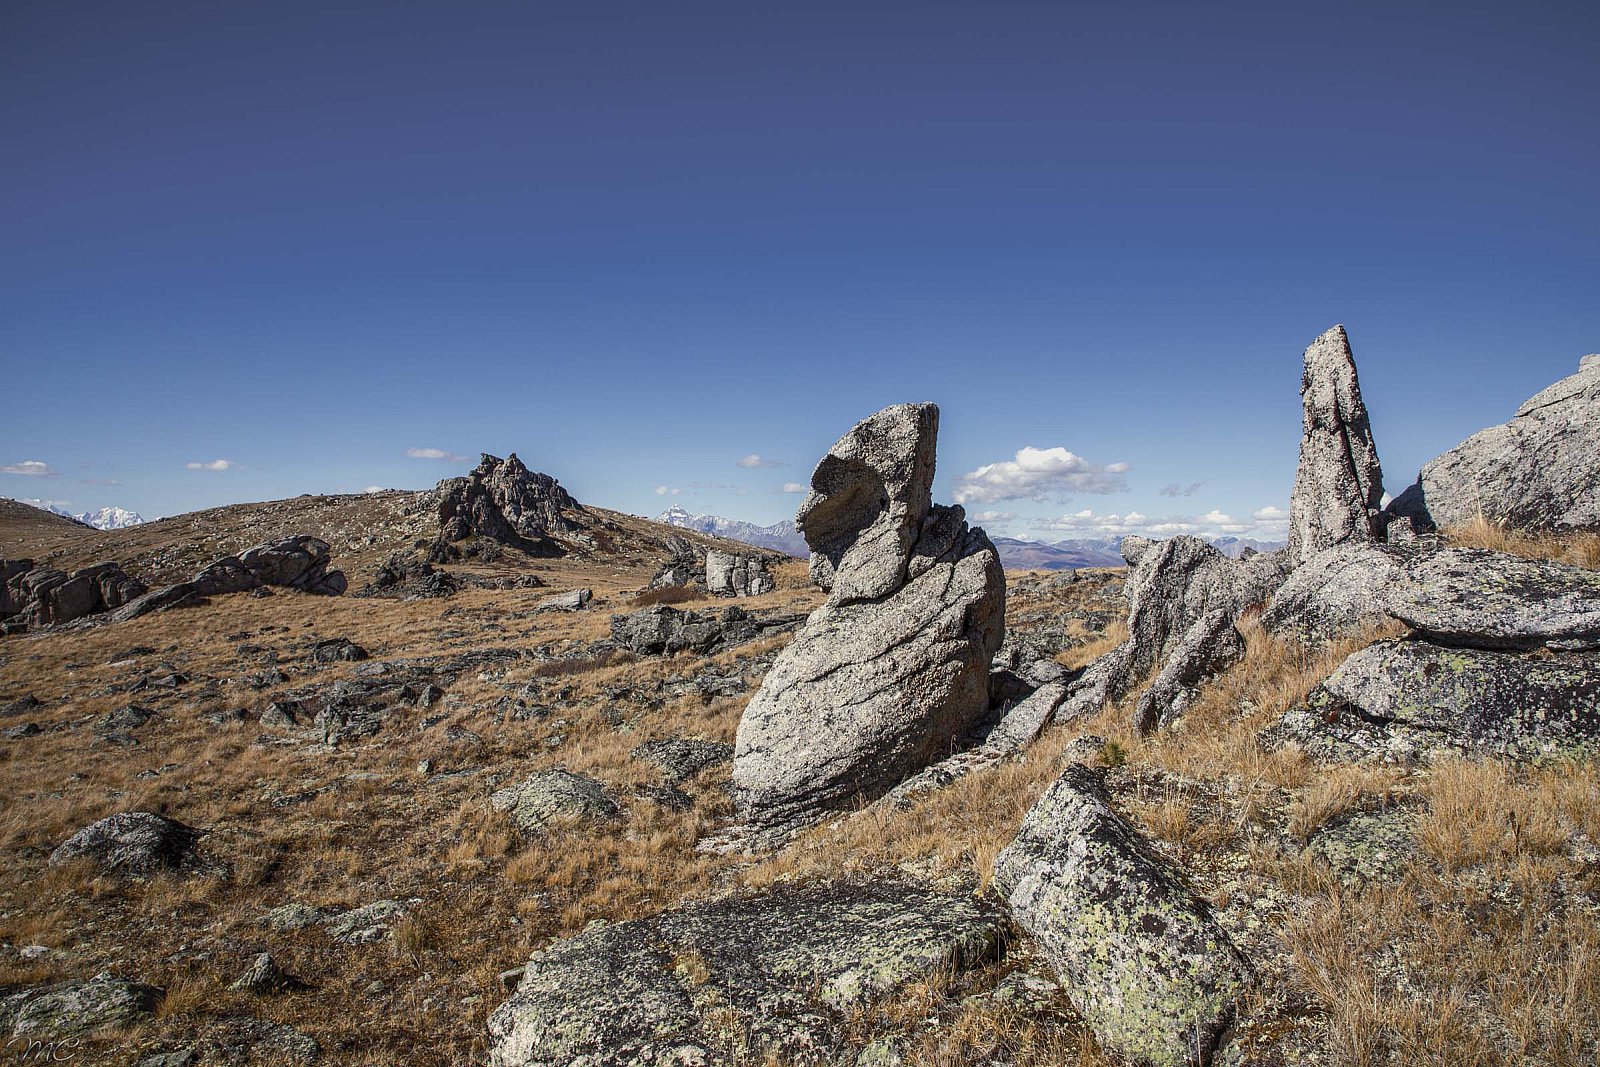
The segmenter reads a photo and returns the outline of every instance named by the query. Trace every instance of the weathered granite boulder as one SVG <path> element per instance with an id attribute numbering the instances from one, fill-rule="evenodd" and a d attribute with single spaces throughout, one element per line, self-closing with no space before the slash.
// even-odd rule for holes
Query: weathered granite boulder
<path id="1" fill-rule="evenodd" d="M 1074 764 L 1050 787 L 1024 819 L 1016 839 L 996 859 L 994 882 L 1018 924 L 1031 934 L 1062 979 L 1063 988 L 1103 1048 L 1137 1063 L 1168 1067 L 1205 1063 L 1234 1018 L 1239 1000 L 1252 983 L 1252 969 L 1215 920 L 1209 907 L 1112 807 L 1096 775 L 1085 766 Z"/>
<path id="2" fill-rule="evenodd" d="M 1593 748 L 1600 739 L 1600 653 L 1523 653 L 1440 646 L 1420 641 L 1382 641 L 1352 655 L 1300 706 L 1290 710 L 1262 739 L 1272 747 L 1292 742 L 1319 760 L 1374 760 L 1409 763 L 1448 753 L 1496 754 L 1527 759 Z"/>
<path id="3" fill-rule="evenodd" d="M 49 863 L 54 866 L 80 860 L 90 860 L 102 871 L 115 874 L 145 876 L 165 870 L 195 870 L 204 868 L 196 849 L 200 831 L 159 814 L 145 811 L 116 813 L 81 829 L 51 853 Z"/>
<path id="4" fill-rule="evenodd" d="M 931 490 L 935 467 L 938 409 L 933 403 L 895 405 L 857 424 L 829 450 L 813 473 L 810 493 L 797 512 L 796 524 L 811 550 L 810 573 L 813 581 L 841 602 L 884 597 L 906 583 L 906 564 L 931 506 Z"/>
<path id="5" fill-rule="evenodd" d="M 813 571 L 831 592 L 779 656 L 740 720 L 733 773 L 737 805 L 752 827 L 797 827 L 864 798 L 871 800 L 940 757 L 989 715 L 988 670 L 1003 638 L 1004 578 L 995 549 L 981 529 L 968 529 L 961 507 L 935 507 L 929 502 L 938 409 L 926 404 L 891 407 L 856 426 L 819 463 L 798 522 L 813 550 Z"/>
<path id="6" fill-rule="evenodd" d="M 1273 634 L 1292 635 L 1311 642 L 1325 641 L 1388 618 L 1389 597 L 1405 579 L 1404 564 L 1416 544 L 1390 545 L 1354 541 L 1332 546 L 1301 564 L 1275 593 L 1261 617 L 1262 624 Z"/>
<path id="7" fill-rule="evenodd" d="M 593 596 L 592 588 L 581 587 L 545 599 L 535 606 L 534 612 L 572 612 L 582 610 L 588 606 Z"/>
<path id="8" fill-rule="evenodd" d="M 499 790 L 491 795 L 490 802 L 495 810 L 507 813 L 520 831 L 527 834 L 540 834 L 555 823 L 603 823 L 617 820 L 621 811 L 600 782 L 590 777 L 559 769 L 534 772 L 518 783 Z"/>
<path id="9" fill-rule="evenodd" d="M 594 929 L 555 944 L 531 959 L 513 996 L 491 1013 L 488 1024 L 490 1067 L 634 1067 L 638 1065 L 697 1064 L 709 1067 L 747 1063 L 835 1064 L 853 1059 L 839 1046 L 849 1013 L 919 977 L 971 968 L 1000 954 L 1003 918 L 969 894 L 949 895 L 898 881 L 777 887 L 758 896 L 727 899 Z"/>
<path id="10" fill-rule="evenodd" d="M 15 992 L 0 998 L 0 1031 L 12 1038 L 62 1039 L 88 1035 L 109 1029 L 127 1026 L 149 1019 L 158 1007 L 165 993 L 158 987 L 124 980 L 111 971 L 104 971 L 87 980 L 72 980 Z M 14 1044 L 13 1049 L 24 1049 L 24 1044 Z"/>
<path id="11" fill-rule="evenodd" d="M 514 453 L 503 459 L 484 453 L 478 467 L 466 477 L 441 481 L 438 486 L 440 532 L 430 561 L 440 563 L 454 557 L 447 546 L 473 536 L 518 548 L 530 555 L 547 557 L 561 555 L 564 551 L 551 535 L 576 531 L 580 528 L 570 514 L 585 510 L 552 476 L 530 471 Z"/>
<path id="12" fill-rule="evenodd" d="M 1297 566 L 1333 545 L 1376 539 L 1381 531 L 1382 472 L 1344 326 L 1336 326 L 1317 338 L 1305 352 L 1301 391 L 1303 403 L 1303 428 L 1298 469 L 1290 506 L 1289 556 Z"/>
<path id="13" fill-rule="evenodd" d="M 1391 613 L 1436 643 L 1494 649 L 1531 649 L 1541 647 L 1565 650 L 1600 648 L 1600 572 L 1545 560 L 1530 559 L 1476 548 L 1448 548 L 1414 555 L 1405 566 L 1405 580 L 1391 586 L 1386 605 Z"/>
<path id="14" fill-rule="evenodd" d="M 236 556 L 228 556 L 213 562 L 197 573 L 191 581 L 194 590 L 201 596 L 212 596 L 252 590 L 264 586 L 265 582 Z"/>
<path id="15" fill-rule="evenodd" d="M 1521 528 L 1578 527 L 1600 525 L 1600 354 L 1582 358 L 1578 373 L 1552 385 L 1523 404 L 1509 423 L 1485 429 L 1425 465 L 1414 483 L 1390 503 L 1389 514 L 1410 519 L 1420 530 L 1468 523 L 1480 515 Z"/>
<path id="16" fill-rule="evenodd" d="M 776 584 L 768 572 L 765 560 L 759 557 L 711 550 L 706 553 L 705 564 L 706 588 L 712 595 L 742 597 L 757 596 L 772 591 Z"/>

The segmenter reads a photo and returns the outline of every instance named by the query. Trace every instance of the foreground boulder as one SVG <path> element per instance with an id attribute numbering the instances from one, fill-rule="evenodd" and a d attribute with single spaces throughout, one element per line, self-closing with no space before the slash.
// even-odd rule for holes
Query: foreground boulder
<path id="1" fill-rule="evenodd" d="M 981 529 L 969 529 L 961 507 L 933 507 L 930 497 L 938 409 L 929 403 L 892 407 L 869 418 L 841 438 L 819 464 L 798 522 L 813 550 L 812 573 L 831 593 L 776 660 L 739 722 L 733 771 L 737 805 L 753 827 L 793 827 L 883 793 L 947 752 L 989 714 L 988 668 L 1003 639 L 1004 579 L 994 547 Z"/>
<path id="2" fill-rule="evenodd" d="M 1305 353 L 1301 391 L 1303 403 L 1303 431 L 1298 468 L 1290 506 L 1289 554 L 1296 566 L 1334 545 L 1375 540 L 1381 531 L 1382 472 L 1344 326 L 1336 326 L 1317 338 Z"/>
<path id="3" fill-rule="evenodd" d="M 135 811 L 115 814 L 81 829 L 51 853 L 49 862 L 52 866 L 87 859 L 105 873 L 146 876 L 165 870 L 197 869 L 203 866 L 195 849 L 201 834 L 194 828 L 152 812 Z"/>
<path id="4" fill-rule="evenodd" d="M 1391 545 L 1354 541 L 1332 546 L 1301 564 L 1274 594 L 1261 617 L 1263 626 L 1275 634 L 1296 636 L 1307 642 L 1322 642 L 1384 620 L 1389 614 L 1389 597 L 1405 579 L 1405 560 L 1413 553 L 1412 545 Z"/>
<path id="5" fill-rule="evenodd" d="M 1508 424 L 1486 428 L 1424 466 L 1416 482 L 1392 501 L 1387 511 L 1424 529 L 1469 523 L 1479 516 L 1520 528 L 1556 528 L 1600 525 L 1600 354 L 1582 358 L 1578 372 L 1525 401 Z"/>
<path id="6" fill-rule="evenodd" d="M 580 528 L 571 515 L 584 509 L 552 476 L 530 471 L 513 452 L 504 460 L 484 453 L 479 464 L 467 477 L 443 480 L 437 488 L 440 530 L 429 561 L 446 562 L 463 556 L 455 544 L 473 536 L 519 549 L 531 555 L 545 557 L 562 555 L 564 551 L 551 535 L 574 532 Z"/>
<path id="7" fill-rule="evenodd" d="M 1016 838 L 996 859 L 994 881 L 1018 924 L 1031 934 L 1061 977 L 1064 990 L 1103 1047 L 1136 1063 L 1172 1067 L 1205 1062 L 1234 1018 L 1239 1000 L 1252 982 L 1251 968 L 1202 902 L 1112 807 L 1094 771 L 1072 764 L 1026 815 Z"/>
<path id="8" fill-rule="evenodd" d="M 1316 760 L 1371 760 L 1410 763 L 1449 753 L 1492 754 L 1524 759 L 1593 748 L 1600 739 L 1600 653 L 1533 654 L 1440 646 L 1420 641 L 1385 641 L 1355 653 L 1263 738 L 1272 747 L 1292 742 Z"/>
<path id="9" fill-rule="evenodd" d="M 1600 572 L 1545 560 L 1530 559 L 1476 548 L 1446 548 L 1415 555 L 1406 565 L 1403 581 L 1393 584 L 1386 599 L 1387 610 L 1435 643 L 1483 648 L 1528 650 L 1541 647 L 1565 650 L 1600 648 Z"/>
<path id="10" fill-rule="evenodd" d="M 798 1064 L 839 1063 L 838 1041 L 850 1012 L 916 978 L 973 967 L 998 956 L 1003 919 L 970 895 L 948 895 L 905 883 L 877 882 L 780 887 L 758 896 L 718 901 L 596 929 L 557 943 L 530 960 L 515 994 L 489 1016 L 489 1063 L 494 1067 L 621 1067 L 625 1065 L 761 1063 L 771 1057 Z"/>
<path id="11" fill-rule="evenodd" d="M 109 1029 L 128 1026 L 149 1019 L 160 1004 L 165 992 L 156 987 L 122 979 L 107 970 L 88 980 L 68 981 L 9 994 L 0 999 L 0 1031 L 13 1038 L 61 1039 L 88 1035 Z M 12 1044 L 13 1050 L 20 1050 L 25 1046 Z M 19 1053 L 19 1063 L 25 1061 Z"/>

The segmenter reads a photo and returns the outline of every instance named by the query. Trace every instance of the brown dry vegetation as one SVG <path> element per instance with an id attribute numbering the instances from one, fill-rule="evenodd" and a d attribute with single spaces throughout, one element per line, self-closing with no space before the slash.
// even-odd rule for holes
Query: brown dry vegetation
<path id="1" fill-rule="evenodd" d="M 1480 514 L 1471 522 L 1447 528 L 1441 533 L 1455 545 L 1482 548 L 1537 559 L 1546 559 L 1588 568 L 1600 568 L 1600 531 L 1589 530 L 1528 532 Z"/>
<path id="2" fill-rule="evenodd" d="M 1261 968 L 1263 981 L 1239 1036 L 1247 1063 L 1299 1051 L 1317 1063 L 1593 1063 L 1600 1027 L 1600 773 L 1590 761 L 1535 767 L 1465 759 L 1423 770 L 1316 766 L 1296 752 L 1264 749 L 1258 733 L 1379 630 L 1317 651 L 1274 639 L 1247 623 L 1247 653 L 1172 731 L 1145 738 L 1129 722 L 1137 692 L 1089 722 L 1054 729 L 1018 759 L 979 771 L 898 811 L 878 805 L 815 829 L 775 855 L 750 859 L 697 853 L 694 843 L 728 819 L 725 766 L 684 785 L 694 804 L 677 812 L 638 793 L 660 779 L 628 754 L 644 739 L 679 736 L 731 741 L 747 697 L 673 696 L 659 684 L 748 663 L 786 643 L 775 636 L 712 657 L 606 658 L 587 654 L 615 611 L 630 610 L 657 561 L 539 560 L 548 589 L 468 592 L 440 601 L 222 597 L 205 607 L 91 630 L 7 639 L 0 647 L 0 701 L 31 692 L 48 705 L 30 714 L 47 732 L 0 744 L 0 942 L 0 987 L 117 970 L 169 990 L 158 1018 L 103 1045 L 103 1063 L 127 1064 L 146 1051 L 181 1047 L 224 1015 L 247 1014 L 296 1026 L 321 1042 L 330 1063 L 472 1064 L 482 1056 L 485 1014 L 505 997 L 497 973 L 596 919 L 625 920 L 693 899 L 790 880 L 904 872 L 979 892 L 1021 817 L 1069 758 L 1105 765 L 1114 798 L 1188 874 Z M 1059 995 L 1043 1010 L 1024 1012 L 986 993 L 1019 973 L 1048 973 L 1020 940 L 1006 962 L 962 975 L 935 975 L 860 1013 L 850 1035 L 898 1034 L 910 1064 L 1108 1064 Z M 506 647 L 540 653 L 461 674 L 432 713 L 481 734 L 482 744 L 451 744 L 407 709 L 374 738 L 341 746 L 259 744 L 254 714 L 284 690 L 354 675 L 357 664 L 310 665 L 303 654 L 315 638 L 347 635 L 386 661 Z M 123 882 L 44 863 L 50 848 L 90 820 L 135 807 L 162 811 L 206 830 L 205 850 L 230 865 L 228 877 Z M 524 839 L 487 805 L 492 786 L 555 765 L 598 777 L 627 808 L 624 822 Z M 1306 842 L 1353 813 L 1414 810 L 1413 851 L 1394 880 L 1351 883 L 1305 849 Z M 288 902 L 343 908 L 386 898 L 414 902 L 386 943 L 341 947 L 320 926 L 280 933 L 258 923 L 261 913 Z M 1087 583 L 1034 583 L 1010 605 L 1014 628 L 1074 613 L 1106 590 Z M 228 989 L 251 953 L 266 950 L 315 989 L 261 998 Z M 93 741 L 92 721 L 131 700 L 159 711 L 130 749 Z M 748 606 L 802 612 L 818 602 L 797 562 L 779 570 L 779 589 Z M 192 679 L 170 695 L 108 691 L 165 660 Z M 237 651 L 244 641 L 276 649 L 290 681 L 259 691 L 242 683 L 259 665 Z M 582 584 L 596 591 L 587 613 L 530 614 L 544 596 Z M 498 702 L 532 684 L 552 710 L 546 718 L 504 719 Z M 1120 638 L 1116 622 L 1102 634 L 1074 630 L 1064 661 L 1079 665 Z M 246 724 L 215 728 L 201 713 L 235 705 L 253 713 Z M 39 943 L 62 954 L 27 962 L 13 948 Z M 157 651 L 127 663 L 118 654 L 141 644 Z"/>

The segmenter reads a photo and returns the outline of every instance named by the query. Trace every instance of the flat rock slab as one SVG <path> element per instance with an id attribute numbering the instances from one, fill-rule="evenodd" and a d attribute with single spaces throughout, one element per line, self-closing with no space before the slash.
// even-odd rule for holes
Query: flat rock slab
<path id="1" fill-rule="evenodd" d="M 1453 548 L 1418 554 L 1405 566 L 1406 580 L 1389 597 L 1389 611 L 1434 641 L 1477 648 L 1526 649 L 1545 647 L 1567 650 L 1600 648 L 1600 572 L 1544 560 L 1535 560 L 1475 548 Z"/>
<path id="2" fill-rule="evenodd" d="M 1600 653 L 1534 654 L 1439 646 L 1417 641 L 1379 642 L 1349 657 L 1302 705 L 1290 711 L 1264 738 L 1269 744 L 1296 743 L 1315 759 L 1418 762 L 1452 751 L 1531 758 L 1593 748 L 1600 739 Z"/>
<path id="3" fill-rule="evenodd" d="M 1358 812 L 1340 819 L 1316 833 L 1307 845 L 1307 852 L 1326 863 L 1341 883 L 1354 888 L 1374 883 L 1398 882 L 1418 854 L 1416 831 L 1420 816 L 1418 810 L 1403 808 L 1372 812 Z"/>
<path id="4" fill-rule="evenodd" d="M 1027 814 L 1016 838 L 996 859 L 994 880 L 1018 924 L 1031 933 L 1061 978 L 1064 990 L 1103 1048 L 1136 1063 L 1172 1067 L 1205 1062 L 1234 1018 L 1238 1001 L 1252 982 L 1252 969 L 1215 919 L 1209 907 L 1112 807 L 1095 772 L 1077 763 L 1069 767 Z"/>
<path id="5" fill-rule="evenodd" d="M 81 829 L 51 853 L 49 863 L 54 866 L 86 859 L 106 873 L 131 876 L 148 876 L 163 870 L 184 870 L 197 874 L 211 869 L 197 854 L 196 846 L 201 834 L 194 828 L 152 812 L 135 811 L 114 814 Z"/>
<path id="6" fill-rule="evenodd" d="M 631 1067 L 635 1065 L 760 1063 L 773 1054 L 790 1063 L 838 1063 L 838 1041 L 849 1011 L 935 970 L 976 966 L 999 955 L 1004 917 L 969 895 L 949 895 L 907 883 L 879 882 L 780 887 L 757 896 L 723 900 L 584 932 L 531 958 L 516 993 L 489 1016 L 490 1067 Z"/>
<path id="7" fill-rule="evenodd" d="M 1326 641 L 1367 624 L 1376 624 L 1388 617 L 1388 598 L 1405 579 L 1404 562 L 1408 549 L 1365 542 L 1350 542 L 1334 546 L 1315 555 L 1297 567 L 1272 598 L 1261 617 L 1262 624 L 1273 634 L 1291 634 L 1309 641 Z"/>

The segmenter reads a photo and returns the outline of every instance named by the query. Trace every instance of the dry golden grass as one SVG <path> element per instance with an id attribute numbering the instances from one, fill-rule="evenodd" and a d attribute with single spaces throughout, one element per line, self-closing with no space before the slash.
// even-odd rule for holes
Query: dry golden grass
<path id="1" fill-rule="evenodd" d="M 1454 544 L 1465 547 L 1476 547 L 1536 559 L 1545 559 L 1593 569 L 1600 568 L 1600 530 L 1532 532 L 1521 530 L 1500 521 L 1493 520 L 1481 513 L 1469 522 L 1444 529 L 1442 534 Z"/>

